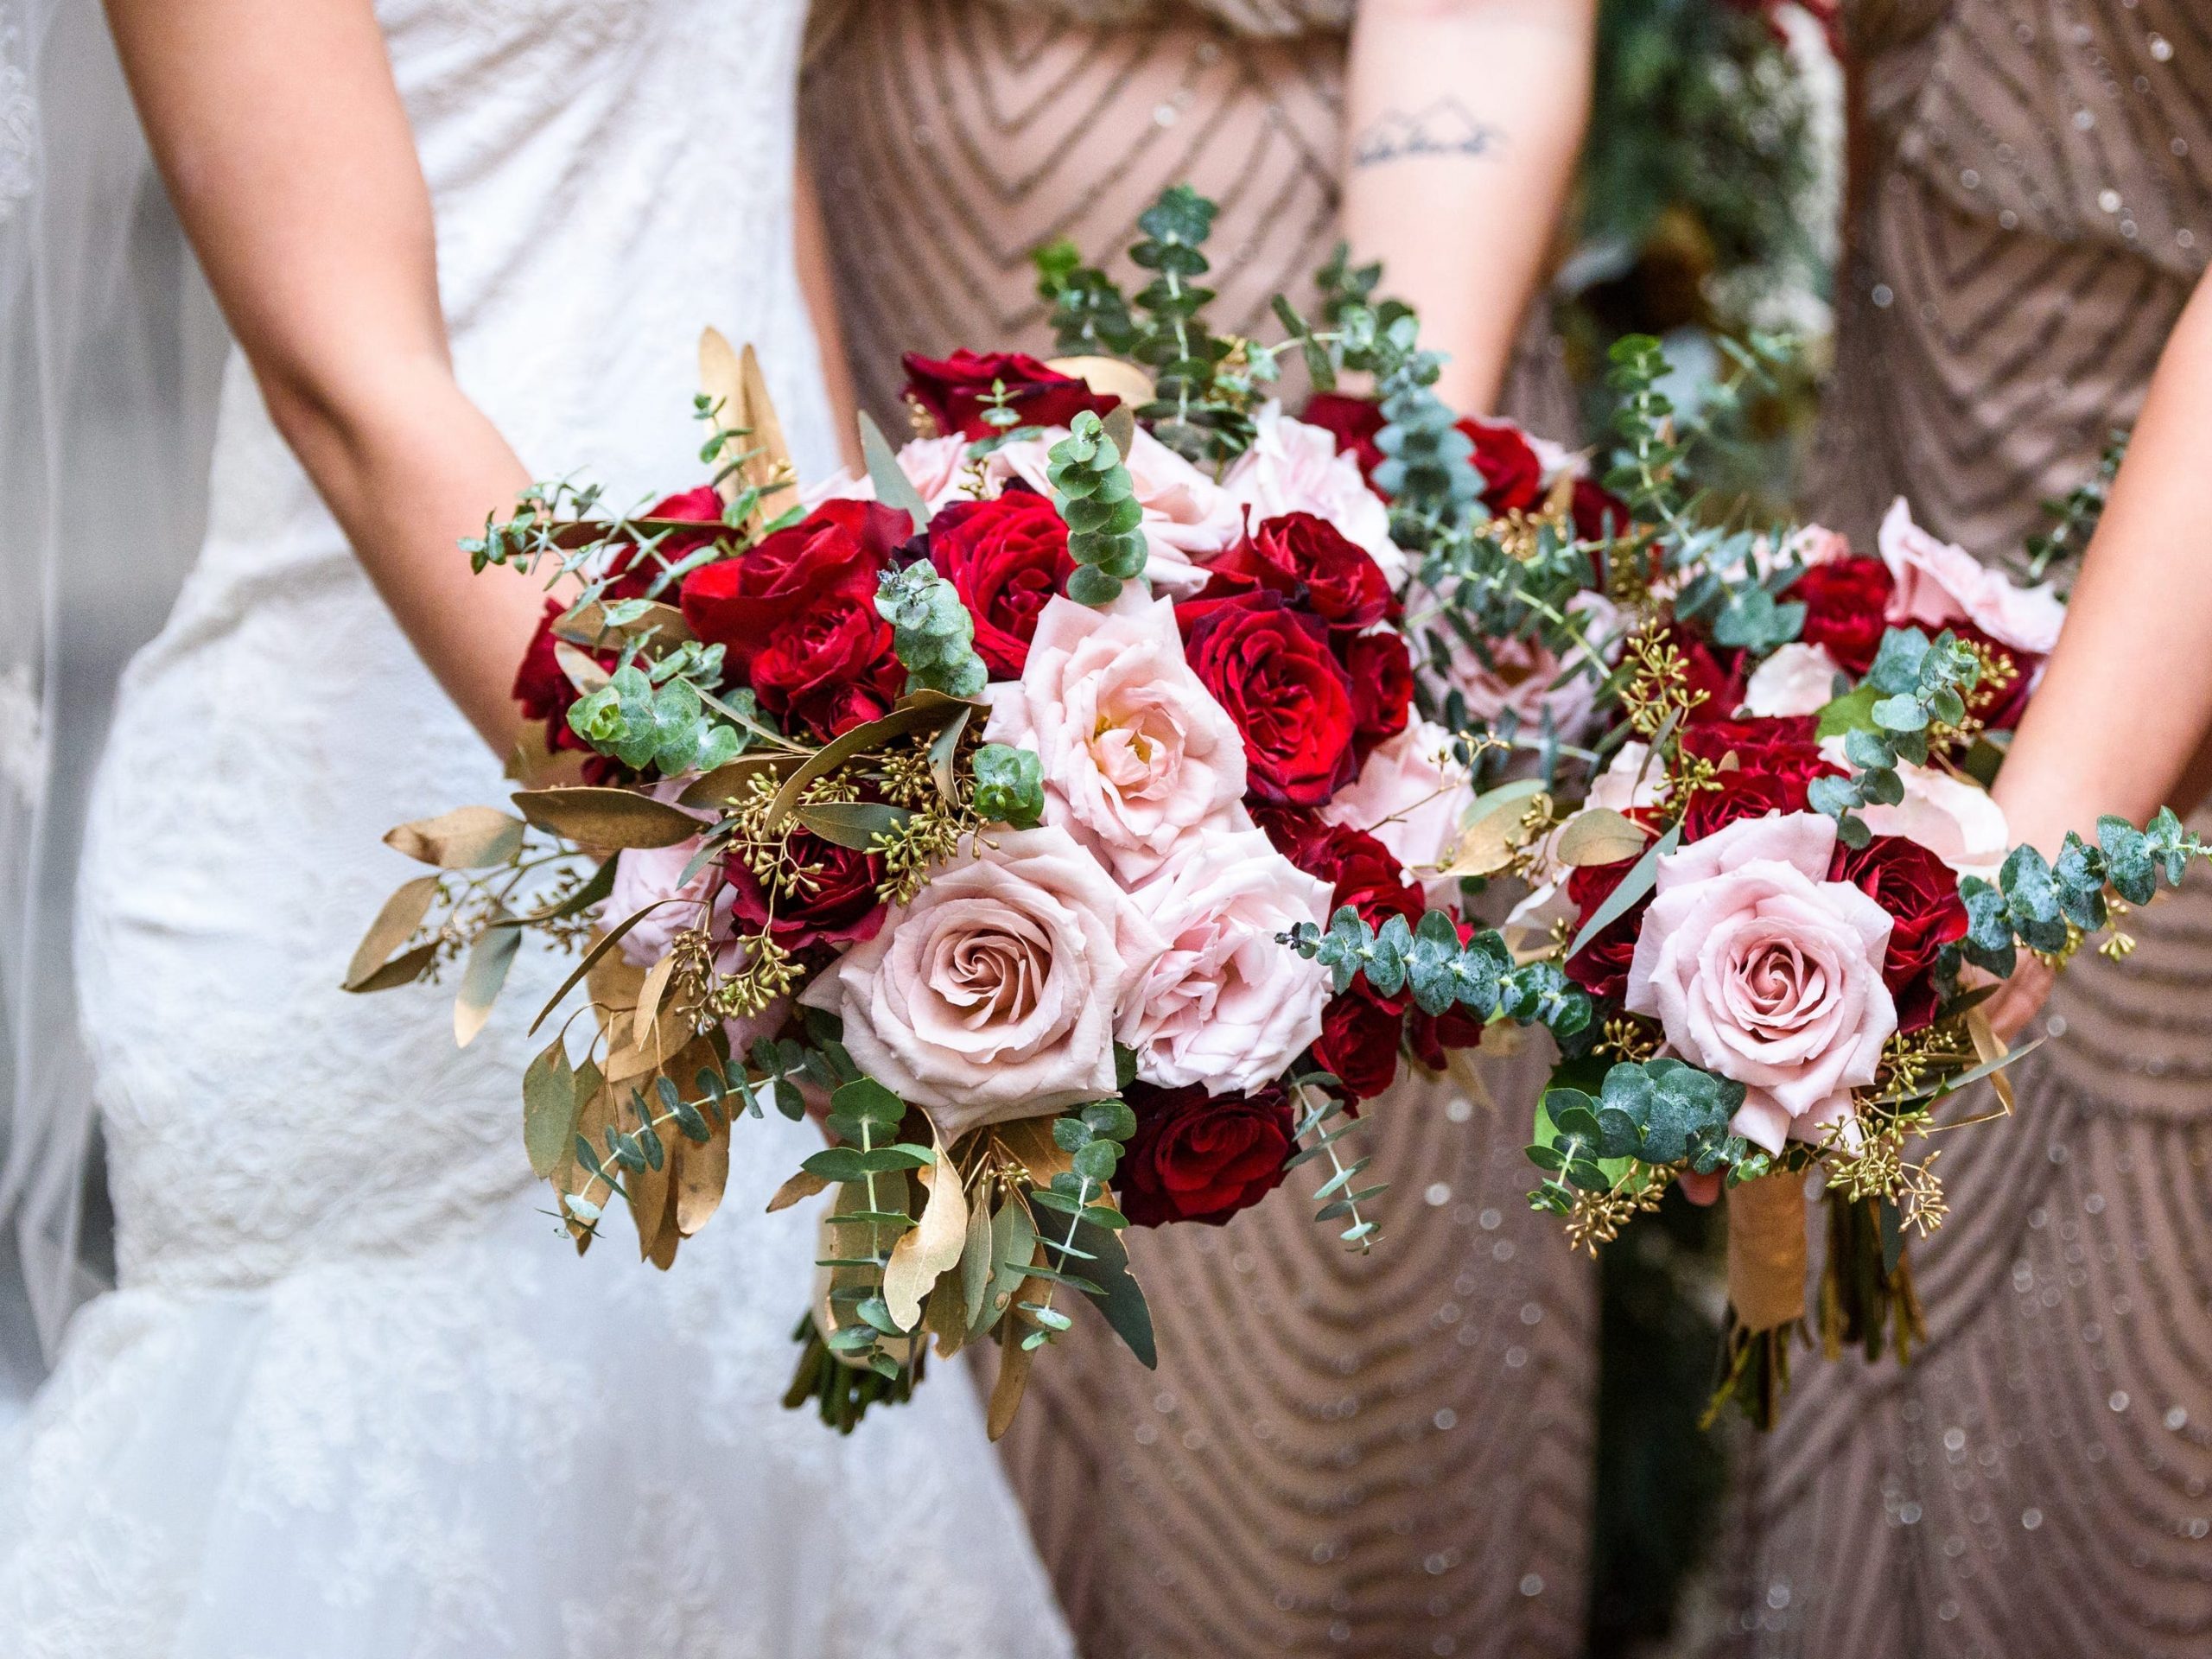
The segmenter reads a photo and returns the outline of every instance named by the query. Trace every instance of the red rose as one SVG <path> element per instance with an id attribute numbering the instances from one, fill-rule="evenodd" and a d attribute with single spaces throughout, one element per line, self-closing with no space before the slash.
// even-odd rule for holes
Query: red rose
<path id="1" fill-rule="evenodd" d="M 1411 1008 L 1406 1033 L 1407 1041 L 1415 1058 L 1431 1071 L 1442 1071 L 1448 1063 L 1447 1050 L 1480 1046 L 1484 1033 L 1484 1023 L 1462 1004 L 1438 1016 L 1430 1016 L 1416 1006 Z M 1462 924 L 1463 937 L 1472 933 L 1472 928 Z"/>
<path id="2" fill-rule="evenodd" d="M 1720 765 L 1732 754 L 1737 763 L 1715 773 L 1716 788 L 1698 791 L 1681 817 L 1684 842 L 1700 840 L 1727 823 L 1773 812 L 1791 813 L 1808 810 L 1807 786 L 1816 777 L 1846 775 L 1821 754 L 1815 735 L 1815 722 L 1809 717 L 1726 721 L 1686 728 L 1681 739 L 1686 753 Z"/>
<path id="3" fill-rule="evenodd" d="M 1336 392 L 1315 392 L 1309 397 L 1300 417 L 1306 423 L 1327 429 L 1335 438 L 1338 452 L 1353 454 L 1364 476 L 1370 477 L 1383 457 L 1374 439 L 1386 422 L 1376 400 Z"/>
<path id="4" fill-rule="evenodd" d="M 860 595 L 870 599 L 892 552 L 912 531 L 907 514 L 863 500 L 833 500 L 823 504 L 799 523 L 769 535 L 739 557 L 715 562 L 691 573 L 683 582 L 681 607 L 687 622 L 702 640 L 724 645 L 734 675 L 749 675 L 754 659 L 804 611 L 832 596 Z"/>
<path id="5" fill-rule="evenodd" d="M 1783 599 L 1804 603 L 1808 608 L 1801 638 L 1803 643 L 1823 647 L 1841 669 L 1855 679 L 1864 675 L 1872 664 L 1887 626 L 1884 614 L 1895 584 L 1887 566 L 1878 559 L 1854 556 L 1809 567 L 1785 592 Z"/>
<path id="6" fill-rule="evenodd" d="M 938 571 L 952 582 L 975 621 L 975 646 L 995 678 L 1017 678 L 1025 666 L 1039 613 L 1073 571 L 1065 524 L 1048 499 L 1027 488 L 1010 488 L 994 499 L 950 503 L 933 518 L 927 534 L 930 559 Z"/>
<path id="7" fill-rule="evenodd" d="M 1402 1007 L 1377 996 L 1361 981 L 1345 994 L 1335 997 L 1325 1009 L 1322 1033 L 1311 1048 L 1315 1062 L 1338 1077 L 1353 1100 L 1365 1100 L 1383 1093 L 1395 1079 L 1404 1019 Z"/>
<path id="8" fill-rule="evenodd" d="M 807 885 L 778 893 L 772 903 L 742 858 L 732 857 L 725 862 L 733 901 L 731 912 L 740 931 L 757 934 L 764 926 L 778 944 L 794 952 L 818 944 L 842 946 L 869 939 L 880 930 L 886 911 L 875 891 L 883 876 L 881 859 L 823 840 L 804 829 L 794 829 L 790 840 L 790 855 L 810 873 Z"/>
<path id="9" fill-rule="evenodd" d="M 1685 661 L 1685 689 L 1692 694 L 1704 692 L 1704 698 L 1688 714 L 1685 727 L 1732 720 L 1743 702 L 1747 672 L 1744 652 L 1738 650 L 1717 650 L 1700 638 L 1684 638 L 1678 633 L 1674 641 Z"/>
<path id="10" fill-rule="evenodd" d="M 1999 643 L 1968 621 L 1949 623 L 1948 629 L 1961 639 L 1973 642 L 1995 664 L 2012 667 L 2011 677 L 1995 684 L 1985 680 L 1968 700 L 1969 711 L 1989 729 L 2001 731 L 2014 729 L 2024 713 L 2044 658 Z"/>
<path id="11" fill-rule="evenodd" d="M 1263 806 L 1253 816 L 1277 850 L 1297 868 L 1333 887 L 1330 912 L 1351 904 L 1370 925 L 1379 926 L 1393 913 L 1403 915 L 1409 923 L 1417 923 L 1427 907 L 1421 890 L 1403 879 L 1399 861 L 1376 837 L 1348 825 L 1327 823 L 1309 813 L 1291 808 Z"/>
<path id="12" fill-rule="evenodd" d="M 1474 443 L 1473 462 L 1486 481 L 1483 497 L 1485 505 L 1494 515 L 1532 509 L 1539 504 L 1543 495 L 1543 467 L 1540 459 L 1521 432 L 1510 425 L 1488 423 L 1469 417 L 1458 422 L 1458 429 Z"/>
<path id="13" fill-rule="evenodd" d="M 1201 1084 L 1163 1090 L 1141 1082 L 1131 1084 L 1124 1096 L 1139 1121 L 1122 1160 L 1118 1195 L 1122 1212 L 1137 1226 L 1154 1226 L 1185 1219 L 1219 1224 L 1281 1185 L 1296 1126 L 1287 1094 L 1277 1084 L 1245 1095 L 1209 1096 Z"/>
<path id="14" fill-rule="evenodd" d="M 568 723 L 568 712 L 581 696 L 558 661 L 554 626 L 569 607 L 562 600 L 549 600 L 518 670 L 511 694 L 527 720 L 543 723 L 545 744 L 550 750 L 582 752 L 592 757 L 586 763 L 587 772 L 612 771 L 618 764 L 600 756 Z M 603 667 L 611 670 L 618 659 L 615 652 L 588 653 Z"/>
<path id="15" fill-rule="evenodd" d="M 827 594 L 789 620 L 752 660 L 750 680 L 762 706 L 776 715 L 794 714 L 817 729 L 851 706 L 850 692 L 855 687 L 874 692 L 887 703 L 898 695 L 906 677 L 893 652 L 893 629 L 876 611 L 872 588 Z"/>
<path id="16" fill-rule="evenodd" d="M 1327 643 L 1327 630 L 1319 619 L 1294 610 L 1280 595 L 1262 590 L 1231 598 L 1196 601 L 1178 607 L 1189 661 L 1200 681 L 1230 715 L 1245 740 L 1249 791 L 1264 800 L 1321 804 L 1352 779 L 1357 767 L 1352 742 L 1355 723 L 1351 682 Z"/>
<path id="17" fill-rule="evenodd" d="M 1916 1031 L 1932 1022 L 1937 1007 L 1932 970 L 1943 946 L 1965 936 L 1968 916 L 1957 889 L 1957 874 L 1926 848 L 1903 836 L 1877 836 L 1866 848 L 1853 850 L 1839 843 L 1828 879 L 1853 884 L 1871 896 L 1893 920 L 1882 975 L 1896 1001 L 1900 1032 Z"/>
<path id="18" fill-rule="evenodd" d="M 1570 512 L 1576 537 L 1586 541 L 1600 541 L 1624 535 L 1631 524 L 1627 506 L 1603 486 L 1586 477 L 1578 478 L 1573 487 Z"/>
<path id="19" fill-rule="evenodd" d="M 1616 999 L 1624 994 L 1643 918 L 1649 902 L 1648 896 L 1624 915 L 1612 921 L 1563 965 L 1567 976 L 1598 999 Z M 1567 895 L 1577 907 L 1575 935 L 1609 899 L 1638 861 L 1626 858 L 1611 864 L 1579 867 L 1568 874 Z"/>
<path id="20" fill-rule="evenodd" d="M 712 533 L 664 532 L 647 558 L 637 545 L 625 544 L 613 550 L 606 569 L 610 579 L 606 597 L 615 601 L 646 598 L 654 581 L 664 570 L 715 539 Z M 721 527 L 722 501 L 713 486 L 704 486 L 663 499 L 639 517 L 648 518 L 681 520 Z"/>
<path id="21" fill-rule="evenodd" d="M 962 348 L 945 359 L 931 359 L 910 353 L 902 359 L 909 379 L 905 394 L 934 418 L 941 434 L 957 433 L 972 441 L 991 436 L 996 429 L 981 419 L 995 383 L 1003 384 L 1010 408 L 1023 426 L 1068 426 L 1077 414 L 1087 409 L 1103 416 L 1119 406 L 1118 397 L 1093 392 L 1083 380 L 1058 372 L 1027 354 L 1000 353 L 978 354 Z"/>
<path id="22" fill-rule="evenodd" d="M 1370 556 L 1321 518 L 1298 512 L 1267 520 L 1249 531 L 1243 542 L 1213 562 L 1206 596 L 1217 598 L 1263 588 L 1306 608 L 1335 628 L 1356 632 L 1373 626 L 1394 608 L 1386 577 Z"/>
<path id="23" fill-rule="evenodd" d="M 834 684 L 810 693 L 794 710 L 823 740 L 832 740 L 857 727 L 885 717 L 896 700 L 897 692 L 883 685 L 887 677 L 880 676 L 874 683 Z"/>
<path id="24" fill-rule="evenodd" d="M 1410 720 L 1414 681 L 1408 649 L 1402 637 L 1392 631 L 1353 636 L 1342 643 L 1341 658 L 1351 687 L 1356 763 L 1363 765 L 1369 753 L 1377 746 L 1405 730 Z"/>

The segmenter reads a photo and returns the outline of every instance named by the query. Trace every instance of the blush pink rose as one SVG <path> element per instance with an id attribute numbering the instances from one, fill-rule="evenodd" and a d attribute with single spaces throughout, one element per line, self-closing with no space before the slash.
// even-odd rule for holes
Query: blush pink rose
<path id="1" fill-rule="evenodd" d="M 704 926 L 718 935 L 727 931 L 734 897 L 711 861 L 685 882 L 679 880 L 702 845 L 696 837 L 666 848 L 624 849 L 619 855 L 613 884 L 602 912 L 607 925 L 616 925 L 651 904 L 659 906 L 625 933 L 615 947 L 634 965 L 649 968 L 667 954 L 679 932 Z M 707 899 L 710 889 L 715 893 L 710 910 Z"/>
<path id="2" fill-rule="evenodd" d="M 1872 804 L 1854 810 L 1876 836 L 1901 836 L 1920 844 L 1959 874 L 1993 879 L 2012 849 L 2012 838 L 2005 814 L 1989 793 L 1976 784 L 1934 767 L 1903 763 L 1896 767 L 1904 798 L 1896 804 Z M 1822 755 L 1837 766 L 1847 766 L 1842 739 L 1829 739 L 1821 745 Z"/>
<path id="3" fill-rule="evenodd" d="M 1320 1037 L 1329 981 L 1327 970 L 1280 944 L 1280 936 L 1301 922 L 1326 923 L 1333 887 L 1291 864 L 1258 829 L 1195 836 L 1173 860 L 1130 895 L 1166 943 L 1166 949 L 1128 988 L 1119 1023 L 1119 1040 L 1136 1051 L 1139 1077 L 1166 1089 L 1202 1084 L 1213 1095 L 1255 1090 L 1275 1081 L 1299 1054 Z"/>
<path id="4" fill-rule="evenodd" d="M 1243 741 L 1236 726 L 1187 664 L 1171 600 L 1144 601 L 1128 590 L 1116 607 L 1101 611 L 1056 596 L 1041 610 L 1021 679 L 992 687 L 987 740 L 1034 750 L 1042 760 L 1047 822 L 1064 825 L 1108 861 L 1123 882 L 1140 881 L 1156 869 L 1196 828 L 1240 812 L 1247 773 Z"/>
<path id="5" fill-rule="evenodd" d="M 2048 656 L 2056 644 L 2066 611 L 2052 584 L 2018 586 L 2001 570 L 1983 565 L 1962 547 L 1942 542 L 1915 524 L 1905 499 L 1896 500 L 1879 529 L 1878 546 L 1896 584 L 1885 615 L 1892 625 L 1920 626 L 1931 632 L 1965 620 L 2000 644 L 2035 656 Z"/>
<path id="6" fill-rule="evenodd" d="M 1743 712 L 1753 718 L 1792 718 L 1815 714 L 1835 698 L 1835 680 L 1841 669 L 1828 652 L 1820 645 L 1798 642 L 1782 645 L 1753 672 L 1745 687 Z"/>
<path id="7" fill-rule="evenodd" d="M 1442 670 L 1446 681 L 1462 693 L 1470 719 L 1495 726 L 1510 711 L 1522 730 L 1540 730 L 1548 713 L 1553 730 L 1570 741 L 1584 732 L 1592 717 L 1603 664 L 1594 671 L 1585 666 L 1591 658 L 1579 644 L 1557 653 L 1540 639 L 1510 638 L 1484 641 L 1487 663 L 1471 651 L 1456 652 Z M 1622 630 L 1618 609 L 1601 595 L 1586 592 L 1569 603 L 1579 632 L 1602 656 L 1615 652 Z"/>
<path id="8" fill-rule="evenodd" d="M 1452 734 L 1440 726 L 1415 716 L 1402 733 L 1374 748 L 1355 780 L 1321 809 L 1319 816 L 1325 823 L 1347 825 L 1375 836 L 1398 861 L 1410 880 L 1421 880 L 1442 864 L 1458 840 L 1464 812 L 1471 801 L 1467 772 L 1452 756 Z"/>
<path id="9" fill-rule="evenodd" d="M 1748 1093 L 1731 1127 L 1774 1153 L 1791 1136 L 1808 1141 L 1852 1113 L 1852 1089 L 1872 1083 L 1884 1044 L 1897 1028 L 1897 1011 L 1882 975 L 1892 922 L 1876 902 L 1853 884 L 1827 880 L 1835 846 L 1835 824 L 1823 815 L 1797 813 L 1738 821 L 1660 861 L 1656 895 L 1642 925 L 1626 983 L 1625 1007 L 1660 1020 L 1670 1050 L 1688 1062 L 1745 1086 Z"/>
<path id="10" fill-rule="evenodd" d="M 898 451 L 896 458 L 900 469 L 933 512 L 949 502 L 967 498 L 974 474 L 967 460 L 968 442 L 956 434 L 950 436 L 911 440 Z M 813 486 L 801 488 L 798 499 L 810 510 L 826 500 L 841 499 L 876 499 L 874 480 L 842 469 Z"/>
<path id="11" fill-rule="evenodd" d="M 963 853 L 935 876 L 910 905 L 893 912 L 875 937 L 855 946 L 810 983 L 800 1000 L 842 1016 L 844 1044 L 861 1069 L 908 1102 L 927 1107 L 948 1143 L 978 1126 L 1052 1111 L 1116 1093 L 1115 1021 L 1127 995 L 1160 954 L 1165 941 L 1105 871 L 1062 829 L 1007 832 Z"/>
<path id="12" fill-rule="evenodd" d="M 1324 519 L 1375 558 L 1394 593 L 1403 585 L 1409 570 L 1406 556 L 1390 538 L 1388 508 L 1365 481 L 1354 453 L 1338 451 L 1334 435 L 1326 429 L 1294 420 L 1271 403 L 1259 410 L 1255 441 L 1223 478 L 1221 487 L 1257 524 L 1290 513 L 1306 512 Z"/>
<path id="13" fill-rule="evenodd" d="M 1243 521 L 1240 508 L 1212 479 L 1140 427 L 1124 459 L 1143 518 L 1139 528 L 1147 544 L 1147 580 L 1155 590 L 1179 599 L 1194 595 L 1208 580 L 1204 564 L 1242 538 Z M 994 492 L 1016 478 L 1049 497 L 1048 456 L 1050 446 L 1068 435 L 1064 429 L 1052 429 L 1039 437 L 1004 444 L 988 457 L 985 467 Z"/>

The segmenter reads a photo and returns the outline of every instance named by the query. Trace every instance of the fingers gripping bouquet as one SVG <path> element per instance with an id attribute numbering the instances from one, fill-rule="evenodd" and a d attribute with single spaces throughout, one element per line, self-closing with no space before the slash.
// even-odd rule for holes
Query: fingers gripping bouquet
<path id="1" fill-rule="evenodd" d="M 1875 557 L 1819 527 L 1742 528 L 1745 513 L 1695 495 L 1697 451 L 1719 433 L 1678 420 L 1658 389 L 1664 365 L 1653 342 L 1630 340 L 1617 353 L 1618 448 L 1602 510 L 1577 512 L 1576 493 L 1597 487 L 1556 467 L 1517 433 L 1469 427 L 1487 520 L 1434 489 L 1393 518 L 1401 539 L 1422 544 L 1436 612 L 1473 639 L 1443 716 L 1466 742 L 1525 764 L 1473 804 L 1462 869 L 1522 877 L 1530 888 L 1508 929 L 1522 960 L 1554 963 L 1595 1002 L 1537 1107 L 1531 1158 L 1547 1175 L 1532 1200 L 1565 1217 L 1571 1242 L 1594 1249 L 1685 1175 L 1724 1179 L 1729 1195 L 1731 1321 L 1720 1391 L 1765 1427 L 1787 1385 L 1789 1341 L 1807 1322 L 1806 1189 L 1817 1169 L 1829 1219 L 1816 1321 L 1826 1346 L 1906 1352 L 1922 1333 L 1904 1247 L 1946 1215 L 1932 1135 L 1982 1120 L 1952 1098 L 1986 1077 L 2007 1112 L 2006 1052 L 1980 1007 L 2027 950 L 2058 963 L 2207 851 L 2169 810 L 2144 830 L 2107 817 L 2093 846 L 2070 836 L 2056 861 L 2010 843 L 2004 817 L 1985 791 L 2064 617 L 2053 588 L 2020 585 L 1919 529 L 1901 501 L 1882 525 Z M 1338 915 L 1318 950 L 1338 976 L 1411 982 L 1417 997 L 1441 997 L 1449 969 L 1411 933 Z M 1335 417 L 1348 429 L 1379 425 L 1378 454 L 1400 443 L 1376 410 L 1349 404 Z M 2098 948 L 2124 955 L 2129 941 L 2113 932 Z"/>
<path id="2" fill-rule="evenodd" d="M 1361 1249 L 1377 1232 L 1344 1136 L 1406 1055 L 1439 1067 L 1492 1016 L 1573 1024 L 1588 1003 L 1554 963 L 1516 966 L 1501 940 L 1427 899 L 1468 795 L 1449 734 L 1416 716 L 1388 512 L 1326 431 L 1286 418 L 1258 394 L 1271 359 L 1208 336 L 1199 313 L 1208 205 L 1179 190 L 1146 216 L 1138 256 L 1160 278 L 1131 301 L 1063 261 L 1065 308 L 1115 308 L 1116 352 L 1055 367 L 1010 354 L 909 361 L 922 435 L 898 453 L 864 425 L 868 476 L 830 480 L 800 500 L 755 368 L 710 334 L 702 350 L 710 482 L 632 517 L 602 515 L 594 490 L 544 486 L 470 550 L 563 582 L 516 682 L 550 758 L 580 765 L 585 781 L 523 788 L 515 815 L 476 807 L 393 831 L 391 843 L 435 868 L 397 893 L 364 943 L 348 983 L 372 991 L 458 970 L 457 1035 L 480 1030 L 525 933 L 543 935 L 578 958 L 537 1022 L 582 995 L 523 1078 L 524 1145 L 580 1249 L 626 1204 L 645 1255 L 664 1268 L 715 1213 L 748 1116 L 819 1114 L 831 1139 L 777 1193 L 776 1208 L 829 1191 L 821 1264 L 790 1401 L 847 1429 L 871 1402 L 905 1397 L 934 1348 L 1001 1344 L 992 1431 L 1010 1421 L 1033 1356 L 1089 1304 L 1149 1363 L 1151 1324 L 1120 1236 L 1126 1226 L 1223 1221 L 1312 1163 L 1322 1217 Z M 1312 957 L 1332 912 L 1420 938 L 1456 964 L 1449 999 L 1374 972 L 1355 985 Z"/>

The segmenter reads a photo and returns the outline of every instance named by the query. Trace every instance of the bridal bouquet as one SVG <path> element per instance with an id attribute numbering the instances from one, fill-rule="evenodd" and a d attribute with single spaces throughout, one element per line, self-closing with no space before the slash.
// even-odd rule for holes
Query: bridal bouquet
<path id="1" fill-rule="evenodd" d="M 1904 1248 L 1946 1214 L 1930 1135 L 1974 1121 L 1945 1110 L 1954 1095 L 1987 1077 L 2008 1111 L 2007 1054 L 1980 1007 L 2024 949 L 2058 963 L 2207 850 L 2168 810 L 2144 830 L 2107 817 L 2093 846 L 2070 836 L 2056 861 L 2011 841 L 1987 788 L 2065 614 L 2050 585 L 2025 586 L 1923 531 L 1897 502 L 1869 557 L 1817 525 L 1746 530 L 1689 488 L 1694 436 L 1671 416 L 1655 344 L 1635 340 L 1617 353 L 1618 459 L 1601 488 L 1566 457 L 1513 429 L 1463 423 L 1485 511 L 1452 515 L 1434 487 L 1396 515 L 1402 539 L 1426 548 L 1418 590 L 1464 639 L 1443 718 L 1475 745 L 1536 733 L 1533 758 L 1473 802 L 1457 868 L 1471 876 L 1518 875 L 1528 888 L 1505 929 L 1522 961 L 1554 963 L 1595 1001 L 1535 1109 L 1534 1204 L 1565 1217 L 1570 1241 L 1593 1250 L 1684 1177 L 1724 1181 L 1729 1195 L 1730 1326 L 1720 1391 L 1764 1427 L 1788 1382 L 1788 1340 L 1805 1325 L 1807 1180 L 1818 1168 L 1829 1217 L 1817 1323 L 1828 1349 L 1908 1350 L 1922 1333 Z M 1318 943 L 1338 980 L 1410 987 L 1417 1007 L 1441 1006 L 1452 995 L 1451 965 L 1411 931 L 1338 914 Z M 1401 443 L 1376 405 L 1333 398 L 1320 415 L 1375 458 Z M 2098 948 L 2124 955 L 2129 941 L 2114 931 Z"/>
<path id="2" fill-rule="evenodd" d="M 534 569 L 558 585 L 515 686 L 544 740 L 528 772 L 566 759 L 582 779 L 522 789 L 513 814 L 475 807 L 392 831 L 392 844 L 436 868 L 397 893 L 364 942 L 348 984 L 382 990 L 458 967 L 457 1035 L 480 1030 L 527 932 L 578 957 L 538 1023 L 584 994 L 522 1078 L 524 1146 L 581 1249 L 626 1205 L 645 1256 L 664 1267 L 715 1211 L 747 1116 L 817 1114 L 831 1141 L 790 1176 L 772 1208 L 829 1192 L 818 1279 L 790 1400 L 846 1428 L 872 1401 L 903 1397 L 936 1352 L 991 1339 L 1002 1350 L 989 1426 L 1004 1431 L 1034 1355 L 1089 1305 L 1149 1364 L 1151 1323 L 1119 1236 L 1127 1226 L 1222 1222 L 1311 1165 L 1322 1217 L 1362 1249 L 1377 1232 L 1345 1135 L 1406 1055 L 1438 1068 L 1497 1018 L 1578 1031 L 1590 1004 L 1555 963 L 1523 963 L 1462 915 L 1447 861 L 1470 792 L 1465 747 L 1414 709 L 1414 664 L 1400 621 L 1408 569 L 1383 503 L 1327 430 L 1287 417 L 1262 394 L 1272 360 L 1206 334 L 1197 286 L 1211 207 L 1181 190 L 1147 213 L 1137 257 L 1160 280 L 1127 302 L 1094 271 L 1056 263 L 1062 301 L 1115 344 L 1052 366 L 1007 353 L 908 362 L 919 435 L 898 451 L 864 423 L 868 476 L 821 480 L 798 496 L 755 366 L 710 334 L 702 349 L 705 482 L 634 516 L 605 516 L 593 489 L 543 486 L 470 547 L 474 562 Z M 1332 914 L 1420 941 L 1421 963 L 1450 962 L 1452 996 L 1373 972 L 1357 984 L 1314 956 Z"/>

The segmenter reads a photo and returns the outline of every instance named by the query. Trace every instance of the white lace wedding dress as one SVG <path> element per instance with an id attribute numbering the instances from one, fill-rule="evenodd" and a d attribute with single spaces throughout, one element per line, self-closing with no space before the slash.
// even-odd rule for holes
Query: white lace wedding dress
<path id="1" fill-rule="evenodd" d="M 411 866 L 378 844 L 391 823 L 505 793 L 496 766 L 397 633 L 234 359 L 225 391 L 209 540 L 169 625 L 130 670 L 98 787 L 80 885 L 79 974 L 115 1201 L 120 1287 L 78 1314 L 54 1375 L 0 1454 L 0 1653 L 65 1659 L 673 1659 L 1064 1654 L 1067 1640 L 963 1379 L 945 1374 L 845 1440 L 779 1404 L 814 1254 L 811 1219 L 763 1209 L 812 1132 L 781 1121 L 743 1122 L 722 1212 L 668 1274 L 639 1263 L 618 1227 L 580 1262 L 533 1191 L 518 1133 L 524 1025 L 563 964 L 524 960 L 489 1031 L 456 1052 L 447 995 L 426 987 L 352 999 L 337 986 L 359 932 Z M 693 481 L 699 435 L 690 418 L 696 334 L 706 322 L 760 344 L 803 467 L 830 465 L 828 419 L 790 258 L 792 99 L 804 0 L 385 0 L 378 9 L 436 204 L 442 283 L 461 382 L 535 465 L 602 480 L 618 503 Z"/>

